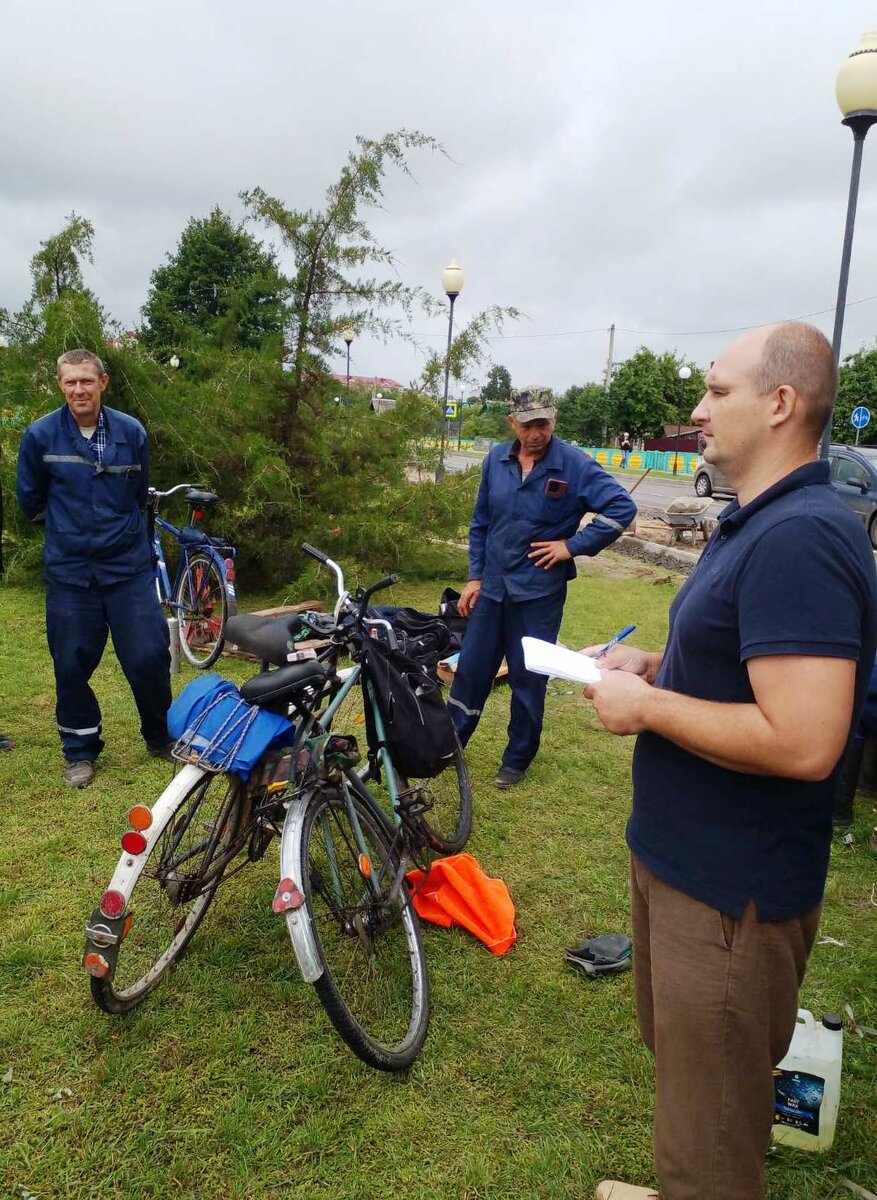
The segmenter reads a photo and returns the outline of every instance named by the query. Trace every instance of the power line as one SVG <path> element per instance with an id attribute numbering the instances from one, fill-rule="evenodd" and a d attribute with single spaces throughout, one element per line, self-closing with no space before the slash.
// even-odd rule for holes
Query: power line
<path id="1" fill-rule="evenodd" d="M 674 332 L 637 329 L 615 325 L 617 331 L 643 336 L 654 336 L 674 338 L 701 336 L 711 336 L 733 332 L 741 332 L 760 327 L 764 322 L 754 324 L 695 331 L 678 331 Z M 584 336 L 597 333 L 606 334 L 610 331 L 608 325 L 578 330 L 523 334 L 495 334 L 486 336 L 486 341 L 505 340 L 525 340 L 554 337 Z M 835 306 L 792 317 L 783 318 L 779 321 L 770 323 L 780 323 L 803 320 L 835 312 Z M 877 299 L 876 294 L 847 303 L 845 309 Z M 421 333 L 413 336 L 444 338 L 444 333 Z"/>

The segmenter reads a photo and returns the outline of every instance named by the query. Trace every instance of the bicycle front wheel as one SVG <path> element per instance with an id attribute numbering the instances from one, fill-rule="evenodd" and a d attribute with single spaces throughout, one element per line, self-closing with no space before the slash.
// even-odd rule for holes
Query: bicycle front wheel
<path id="1" fill-rule="evenodd" d="M 306 904 L 323 972 L 313 985 L 337 1032 L 361 1060 L 379 1070 L 395 1071 L 407 1068 L 418 1056 L 427 1034 L 430 1004 L 427 970 L 418 920 L 410 902 L 406 884 L 398 880 L 399 860 L 380 821 L 364 803 L 349 793 L 345 785 L 338 791 L 317 791 L 305 816 L 302 844 L 306 860 L 301 874 Z"/>
<path id="2" fill-rule="evenodd" d="M 180 647 L 185 658 L 194 666 L 204 669 L 212 665 L 222 652 L 228 611 L 225 583 L 216 560 L 210 555 L 199 552 L 187 556 L 178 584 L 175 603 L 179 623 Z"/>
<path id="3" fill-rule="evenodd" d="M 166 816 L 131 891 L 125 912 L 127 930 L 123 935 L 112 977 L 90 979 L 93 998 L 102 1011 L 114 1014 L 126 1013 L 140 1003 L 184 952 L 209 908 L 225 869 L 224 853 L 233 839 L 240 814 L 239 793 L 240 783 L 232 776 L 204 773 L 188 788 L 173 811 Z"/>

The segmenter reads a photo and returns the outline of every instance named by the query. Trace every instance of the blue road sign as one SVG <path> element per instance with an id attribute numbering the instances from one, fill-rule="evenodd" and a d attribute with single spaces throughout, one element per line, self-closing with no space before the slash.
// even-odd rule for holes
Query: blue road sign
<path id="1" fill-rule="evenodd" d="M 445 417 L 448 419 L 456 419 L 457 415 L 457 407 L 456 403 L 448 403 L 445 408 Z"/>
<path id="2" fill-rule="evenodd" d="M 870 422 L 871 416 L 870 410 L 864 406 L 859 406 L 851 413 L 851 423 L 855 429 L 862 429 Z"/>

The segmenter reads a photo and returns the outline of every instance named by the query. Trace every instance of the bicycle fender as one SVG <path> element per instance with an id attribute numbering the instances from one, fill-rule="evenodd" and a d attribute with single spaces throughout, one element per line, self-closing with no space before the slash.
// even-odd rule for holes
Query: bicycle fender
<path id="1" fill-rule="evenodd" d="M 174 812 L 184 797 L 207 772 L 195 765 L 187 764 L 174 777 L 152 806 L 152 822 L 148 830 L 144 831 L 147 847 L 139 854 L 133 855 L 123 851 L 107 889 L 117 891 L 124 896 L 126 910 L 131 893 L 152 848 L 159 835 L 163 832 L 167 820 Z"/>
<path id="2" fill-rule="evenodd" d="M 298 889 L 302 887 L 302 881 L 297 878 L 303 858 L 303 841 L 305 818 L 311 796 L 306 793 L 303 797 L 294 799 L 289 804 L 282 832 L 280 852 L 281 879 L 293 881 Z M 310 911 L 305 903 L 295 909 L 285 911 L 287 927 L 299 968 L 305 982 L 312 984 L 324 973 L 312 928 Z"/>

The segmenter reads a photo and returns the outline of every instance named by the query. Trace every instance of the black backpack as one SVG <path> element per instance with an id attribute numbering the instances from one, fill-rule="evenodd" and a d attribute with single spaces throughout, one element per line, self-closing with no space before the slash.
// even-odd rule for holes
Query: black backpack
<path id="1" fill-rule="evenodd" d="M 391 755 L 396 771 L 409 780 L 435 777 L 451 762 L 457 744 L 455 730 L 438 684 L 413 660 L 403 653 L 375 639 L 367 639 L 363 646 L 364 686 L 366 678 L 370 681 L 385 729 L 385 741 L 379 741 L 370 705 L 365 705 L 370 762 L 376 767 L 377 752 L 384 744 Z"/>

